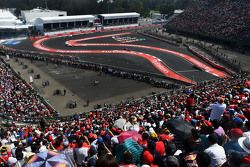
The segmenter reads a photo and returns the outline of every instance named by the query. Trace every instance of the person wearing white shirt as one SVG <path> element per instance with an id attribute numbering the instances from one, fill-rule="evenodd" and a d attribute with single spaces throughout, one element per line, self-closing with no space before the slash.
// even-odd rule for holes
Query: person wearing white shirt
<path id="1" fill-rule="evenodd" d="M 216 119 L 219 120 L 222 118 L 222 114 L 223 114 L 226 108 L 226 103 L 225 105 L 224 100 L 223 98 L 219 98 L 218 101 L 218 102 L 211 104 L 210 107 L 211 111 L 210 116 L 210 120 L 212 120 L 212 121 Z"/>
<path id="2" fill-rule="evenodd" d="M 227 160 L 226 157 L 225 151 L 223 147 L 217 144 L 217 139 L 218 141 L 216 134 L 210 134 L 208 137 L 208 141 L 210 145 L 204 152 L 208 154 L 211 159 L 210 167 L 215 167 L 223 165 L 226 161 Z"/>

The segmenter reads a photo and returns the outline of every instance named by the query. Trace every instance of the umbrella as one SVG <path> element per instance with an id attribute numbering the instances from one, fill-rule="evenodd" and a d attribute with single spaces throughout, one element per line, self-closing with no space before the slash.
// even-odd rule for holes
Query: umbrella
<path id="1" fill-rule="evenodd" d="M 128 139 L 132 139 L 136 141 L 136 142 L 142 139 L 142 136 L 135 131 L 124 131 L 126 132 L 122 132 L 118 137 L 117 136 L 119 143 L 123 143 L 124 141 Z"/>
<path id="2" fill-rule="evenodd" d="M 63 154 L 57 153 L 53 151 L 45 151 L 36 154 L 29 159 L 23 166 L 24 167 L 74 167 L 70 163 L 66 156 Z"/>
<path id="3" fill-rule="evenodd" d="M 119 128 L 125 130 L 124 128 L 125 124 L 127 127 L 132 126 L 131 123 L 126 121 L 125 119 L 121 118 L 119 119 L 118 119 L 115 121 L 113 126 L 116 128 Z"/>
<path id="4" fill-rule="evenodd" d="M 167 121 L 166 126 L 169 130 L 169 131 L 175 135 L 175 139 L 176 138 L 183 140 L 184 140 L 190 137 L 191 133 L 191 130 L 194 128 L 190 123 L 180 119 L 172 119 Z"/>
<path id="5" fill-rule="evenodd" d="M 143 149 L 138 143 L 131 139 L 129 139 L 125 141 L 123 142 L 125 143 L 117 145 L 117 147 L 115 149 L 115 153 L 116 159 L 118 163 L 121 163 L 124 158 L 124 155 L 123 155 L 125 151 L 129 151 L 131 152 L 133 156 L 133 160 L 132 160 L 134 164 L 139 164 L 140 162 L 141 155 L 143 151 Z"/>

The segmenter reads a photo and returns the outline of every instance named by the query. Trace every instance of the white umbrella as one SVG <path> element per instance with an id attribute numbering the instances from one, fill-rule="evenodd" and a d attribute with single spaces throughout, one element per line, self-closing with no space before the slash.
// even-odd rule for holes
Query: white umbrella
<path id="1" fill-rule="evenodd" d="M 119 119 L 118 119 L 115 121 L 113 126 L 116 128 L 121 128 L 119 129 L 127 130 L 123 128 L 125 127 L 128 127 L 133 125 L 131 123 L 126 121 L 125 119 L 121 118 Z"/>

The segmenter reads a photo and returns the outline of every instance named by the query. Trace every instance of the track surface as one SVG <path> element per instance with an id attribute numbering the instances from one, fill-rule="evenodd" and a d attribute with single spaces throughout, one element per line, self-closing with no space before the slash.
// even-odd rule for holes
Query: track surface
<path id="1" fill-rule="evenodd" d="M 34 43 L 35 48 L 31 47 L 32 42 L 28 42 L 26 41 L 14 47 L 23 49 L 28 47 L 32 50 L 37 50 L 36 48 L 42 49 L 43 51 L 74 54 L 84 61 L 88 61 L 137 70 L 149 72 L 158 74 L 162 74 L 168 77 L 173 78 L 189 83 L 193 83 L 201 81 L 214 79 L 217 77 L 225 77 L 225 74 L 199 61 L 195 58 L 191 56 L 189 52 L 176 47 L 170 46 L 163 42 L 147 37 L 145 41 L 136 42 L 128 44 L 122 44 L 111 38 L 116 34 L 122 36 L 129 36 L 142 38 L 146 37 L 137 34 L 133 34 L 129 32 L 101 32 L 97 33 L 77 35 L 70 37 L 46 38 L 39 40 Z M 194 66 L 195 65 L 204 70 L 204 71 L 197 70 Z M 73 47 L 65 46 L 65 42 L 71 45 L 75 45 Z"/>

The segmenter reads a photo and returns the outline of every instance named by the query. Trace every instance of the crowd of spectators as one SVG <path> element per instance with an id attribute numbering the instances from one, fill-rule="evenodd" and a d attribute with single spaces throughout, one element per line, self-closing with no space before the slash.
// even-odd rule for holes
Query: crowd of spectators
<path id="1" fill-rule="evenodd" d="M 55 110 L 48 106 L 38 94 L 23 80 L 5 63 L 1 60 L 0 61 L 0 107 L 1 115 L 6 118 L 11 120 L 20 122 L 31 119 L 33 122 L 32 118 L 37 117 L 41 118 L 42 117 L 46 116 L 47 117 L 51 117 L 57 115 Z"/>
<path id="2" fill-rule="evenodd" d="M 38 125 L 19 125 L 13 124 L 9 127 L 2 127 L 0 131 L 0 157 L 2 166 L 31 166 L 35 156 L 41 153 L 47 153 L 51 151 L 65 155 L 67 162 L 66 166 L 113 167 L 124 166 L 129 167 L 142 166 L 146 167 L 151 166 L 168 167 L 191 166 L 195 167 L 236 166 L 250 165 L 250 131 L 250 99 L 249 95 L 250 91 L 249 73 L 242 73 L 228 78 L 205 82 L 197 85 L 179 90 L 172 95 L 165 93 L 144 98 L 137 100 L 133 99 L 116 105 L 107 105 L 103 108 L 96 111 L 75 115 L 70 119 L 62 121 L 46 121 L 43 117 Z M 48 115 L 53 116 L 53 113 L 45 107 L 27 85 L 14 75 L 4 63 L 1 63 L 1 92 L 3 103 L 1 110 L 4 114 L 22 115 L 27 118 L 32 117 L 34 113 L 37 115 Z M 177 134 L 177 130 L 172 129 L 167 125 L 171 120 L 178 121 L 182 121 L 183 125 L 181 134 Z M 121 127 L 117 125 L 117 120 L 125 120 Z M 192 127 L 191 129 L 185 128 L 185 123 Z M 184 137 L 184 133 L 190 134 L 190 137 Z"/>
<path id="3" fill-rule="evenodd" d="M 215 0 L 200 0 L 196 1 L 194 5 L 186 9 L 184 13 L 181 14 L 168 23 L 167 27 L 171 29 L 179 30 L 179 31 L 211 37 L 229 40 L 246 41 L 246 42 L 250 40 L 249 22 L 250 20 L 250 2 L 247 0 L 223 0 L 219 1 Z"/>

